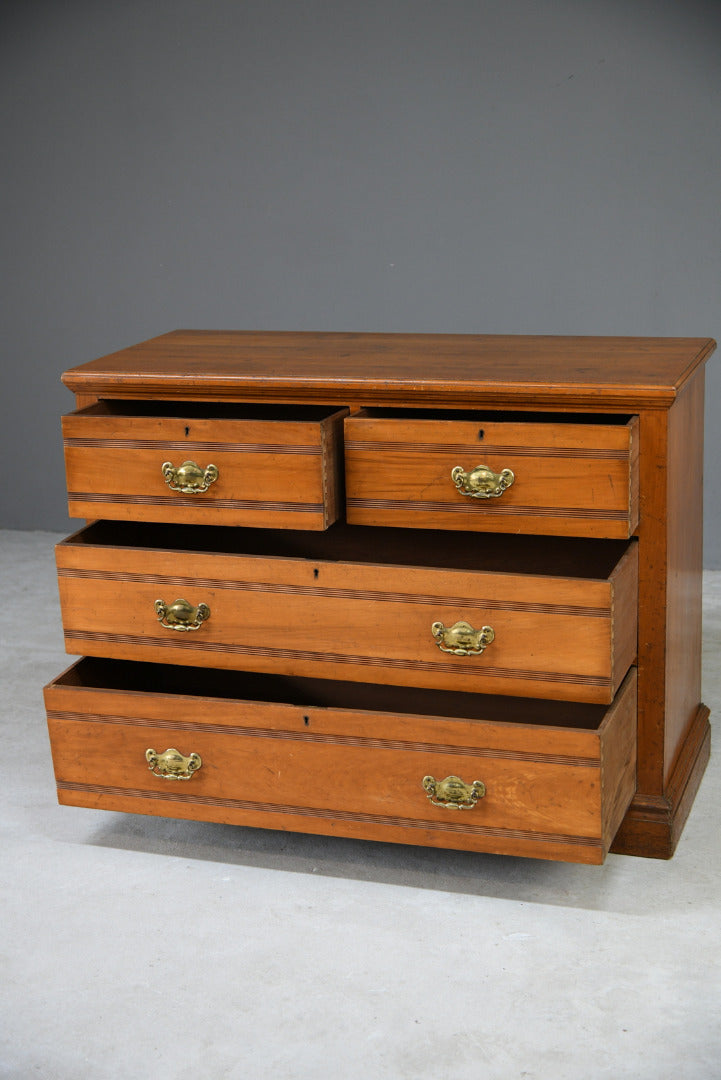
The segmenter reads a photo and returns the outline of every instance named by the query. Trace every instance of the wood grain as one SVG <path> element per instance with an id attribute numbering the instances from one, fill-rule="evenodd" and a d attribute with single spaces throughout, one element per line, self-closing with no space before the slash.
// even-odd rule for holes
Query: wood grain
<path id="1" fill-rule="evenodd" d="M 304 708 L 273 702 L 248 702 L 87 688 L 60 678 L 45 691 L 59 797 L 66 804 L 132 809 L 141 813 L 187 816 L 274 828 L 306 827 L 297 822 L 313 821 L 312 831 L 454 847 L 472 851 L 502 851 L 601 863 L 607 849 L 609 814 L 619 813 L 619 791 L 627 791 L 628 762 L 603 754 L 603 744 L 625 745 L 624 727 L 633 729 L 635 678 L 632 672 L 598 730 L 575 731 L 534 725 L 487 723 L 408 715 L 404 717 L 348 709 Z M 452 773 L 487 783 L 487 795 L 469 812 L 432 806 L 420 783 L 427 773 L 440 779 Z M 163 750 L 170 746 L 202 756 L 202 767 L 189 782 L 169 782 L 151 775 L 144 757 L 147 747 Z M 466 743 L 469 753 L 454 756 L 453 748 Z M 569 748 L 582 751 L 584 756 L 563 754 Z"/>
<path id="2" fill-rule="evenodd" d="M 613 843 L 613 850 L 654 857 L 669 857 L 691 806 L 709 754 L 708 710 L 699 700 L 703 365 L 716 344 L 710 338 L 571 338 L 493 335 L 309 334 L 178 330 L 66 372 L 64 382 L 76 393 L 78 405 L 120 409 L 159 401 L 181 405 L 200 421 L 210 402 L 235 410 L 243 403 L 293 403 L 351 410 L 414 409 L 418 420 L 444 409 L 490 430 L 490 425 L 526 422 L 552 434 L 595 425 L 621 429 L 633 418 L 624 457 L 600 456 L 588 443 L 577 473 L 594 477 L 595 494 L 587 506 L 567 505 L 558 494 L 542 508 L 518 502 L 486 512 L 494 531 L 471 533 L 458 525 L 465 510 L 451 510 L 437 493 L 414 491 L 412 511 L 423 519 L 423 530 L 388 526 L 389 498 L 364 496 L 367 520 L 383 521 L 380 529 L 364 524 L 365 549 L 376 557 L 373 580 L 356 581 L 357 548 L 347 534 L 315 532 L 330 541 L 308 553 L 285 526 L 282 552 L 275 532 L 273 543 L 286 570 L 303 562 L 305 569 L 276 581 L 249 571 L 266 554 L 271 535 L 261 532 L 254 553 L 247 552 L 241 589 L 237 581 L 222 579 L 216 555 L 198 549 L 181 525 L 167 549 L 176 551 L 175 563 L 148 574 L 147 551 L 119 539 L 123 569 L 98 562 L 88 543 L 67 547 L 62 556 L 63 591 L 80 582 L 86 605 L 100 581 L 108 604 L 105 626 L 68 629 L 68 647 L 136 656 L 139 622 L 111 642 L 115 603 L 122 608 L 127 588 L 154 586 L 159 575 L 169 586 L 207 585 L 242 607 L 250 595 L 282 610 L 291 596 L 295 610 L 311 620 L 314 599 L 321 588 L 338 626 L 348 617 L 346 605 L 376 612 L 376 620 L 359 614 L 365 637 L 374 633 L 384 648 L 371 655 L 356 652 L 365 680 L 378 680 L 377 690 L 416 700 L 446 691 L 417 689 L 419 655 L 384 657 L 385 639 L 378 636 L 378 613 L 430 612 L 437 601 L 460 600 L 459 610 L 470 609 L 465 576 L 481 567 L 489 575 L 504 575 L 508 589 L 469 594 L 483 601 L 492 619 L 562 617 L 612 625 L 608 675 L 612 684 L 638 653 L 637 790 Z M 322 823 L 289 806 L 276 814 L 276 827 L 387 837 L 387 827 L 370 813 L 364 821 L 335 818 L 329 809 Z M 631 783 L 628 729 L 618 728 L 618 742 L 602 746 L 602 754 L 615 758 L 618 781 L 603 840 L 583 850 L 594 859 L 613 831 Z M 626 536 L 635 521 L 638 553 L 638 605 L 621 554 L 600 567 L 602 546 L 622 542 L 600 539 L 572 540 L 570 534 Z M 546 471 L 563 474 L 571 447 L 515 439 L 518 471 L 537 460 Z M 538 693 L 536 655 L 529 640 L 524 667 L 494 683 L 503 694 Z M 216 651 L 200 651 L 200 662 L 214 665 L 214 679 L 242 674 L 222 664 L 247 664 L 239 651 L 257 644 L 221 643 Z M 88 805 L 143 811 L 147 796 L 75 790 L 67 795 Z M 549 532 L 563 555 L 567 544 L 578 544 L 575 568 L 554 566 L 552 601 L 537 578 L 549 572 Z M 404 842 L 454 846 L 452 827 L 443 835 L 421 823 L 403 825 Z M 529 855 L 535 848 L 526 837 L 485 833 L 483 849 Z M 203 820 L 225 820 L 237 812 L 218 803 L 191 806 L 176 801 L 171 812 Z M 326 630 L 325 649 L 341 643 L 329 668 L 312 667 L 348 679 L 348 639 Z M 322 501 L 342 516 L 342 476 L 324 476 Z M 528 707 L 602 708 L 596 705 L 553 704 L 559 689 L 548 671 L 545 701 L 527 696 Z M 101 482 L 89 484 L 81 508 L 90 518 L 104 513 Z M 378 437 L 362 453 L 401 455 L 412 445 Z M 431 585 L 416 575 L 447 570 L 442 559 L 451 551 L 455 560 L 452 579 Z M 288 671 L 283 642 L 271 646 L 278 654 L 258 662 L 270 670 Z M 543 840 L 544 857 L 566 857 L 570 838 Z M 526 531 L 532 545 L 525 571 L 515 562 L 519 532 Z M 626 478 L 623 511 L 603 500 L 613 475 L 614 498 Z M 244 824 L 265 824 L 269 812 L 243 808 Z M 449 681 L 455 660 L 437 659 L 434 672 Z M 513 703 L 524 699 L 504 697 L 509 718 L 523 726 L 523 716 Z M 381 684 L 383 661 L 401 682 Z M 192 653 L 187 647 L 159 647 L 163 655 Z M 366 682 L 349 682 L 357 695 L 368 696 Z M 494 445 L 503 457 L 512 444 L 496 438 Z M 185 661 L 167 666 L 170 671 L 193 670 Z M 263 604 L 252 609 L 263 630 Z M 143 492 L 130 513 L 142 515 Z M 430 545 L 418 541 L 419 531 L 427 531 Z M 430 456 L 444 449 L 429 441 Z M 576 694 L 569 671 L 566 691 Z M 227 556 L 241 553 L 228 541 Z M 611 590 L 611 599 L 598 593 L 599 586 Z M 406 461 L 404 483 L 413 483 Z"/>
<path id="3" fill-rule="evenodd" d="M 664 794 L 649 794 L 639 790 L 630 805 L 610 849 L 617 853 L 664 859 L 672 858 L 691 809 L 709 760 L 711 739 L 708 708 L 701 703 L 683 740 Z"/>
<path id="4" fill-rule="evenodd" d="M 623 607 L 632 621 L 636 589 L 634 544 L 622 561 L 626 569 L 611 581 L 541 576 L 537 574 L 388 566 L 374 562 L 369 551 L 364 562 L 326 562 L 274 556 L 251 556 L 141 549 L 115 546 L 112 530 L 103 546 L 84 541 L 103 534 L 93 527 L 57 547 L 61 607 L 68 651 L 90 655 L 268 671 L 282 670 L 289 674 L 418 685 L 435 688 L 610 703 L 634 656 L 628 641 L 617 657 L 612 614 L 615 595 L 630 595 Z M 493 626 L 495 639 L 482 655 L 456 656 L 439 650 L 430 629 L 437 620 L 448 626 L 460 621 Z M 180 633 L 160 627 L 154 607 L 157 598 L 171 604 L 181 596 L 192 604 L 207 603 L 212 614 L 197 632 Z"/>
<path id="5" fill-rule="evenodd" d="M 348 521 L 356 524 L 566 535 L 628 538 L 638 524 L 637 487 L 637 456 L 632 450 L 638 424 L 635 418 L 615 425 L 561 423 L 558 417 L 546 423 L 521 422 L 461 421 L 442 419 L 406 419 L 401 412 L 395 417 L 353 416 L 345 421 L 345 460 Z M 515 475 L 514 483 L 498 498 L 477 500 L 460 493 L 450 477 L 456 464 L 469 471 L 481 463 L 498 472 L 508 467 Z"/>
<path id="6" fill-rule="evenodd" d="M 667 495 L 667 602 L 666 621 L 664 733 L 664 784 L 667 785 L 685 738 L 694 721 L 701 694 L 703 536 L 704 410 L 704 372 L 703 368 L 688 385 L 669 413 Z"/>
<path id="7" fill-rule="evenodd" d="M 134 415 L 129 406 L 125 412 L 100 405 L 62 418 L 70 516 L 142 521 L 167 521 L 202 524 L 210 520 L 222 525 L 246 525 L 263 527 L 325 529 L 339 516 L 342 448 L 340 424 L 346 410 L 326 410 L 326 416 L 316 419 L 267 420 L 209 418 L 192 415 Z M 188 495 L 170 490 L 160 468 L 168 460 L 177 466 L 190 458 L 203 468 L 212 463 L 218 468 L 218 478 L 205 493 Z"/>
<path id="8" fill-rule="evenodd" d="M 558 337 L 531 336 L 255 332 L 176 330 L 69 370 L 62 379 L 74 393 L 89 393 L 104 397 L 166 397 L 208 400 L 325 401 L 343 399 L 342 404 L 426 404 L 453 407 L 553 408 L 628 409 L 634 412 L 643 406 L 667 408 L 692 372 L 713 350 L 715 343 L 709 338 Z"/>

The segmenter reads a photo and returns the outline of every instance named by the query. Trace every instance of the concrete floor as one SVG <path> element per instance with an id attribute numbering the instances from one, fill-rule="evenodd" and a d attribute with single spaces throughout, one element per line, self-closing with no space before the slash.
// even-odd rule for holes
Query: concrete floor
<path id="1" fill-rule="evenodd" d="M 721 1076 L 721 760 L 715 752 L 675 857 L 667 863 L 611 855 L 601 869 L 328 839 L 59 807 L 56 801 L 40 688 L 68 664 L 62 644 L 52 548 L 55 534 L 0 532 L 0 578 L 3 598 L 0 913 L 0 1077 L 21 1080 L 235 1080 L 312 1080 L 329 1075 L 343 1080 L 419 1080 L 479 1076 L 487 1080 L 713 1080 Z M 717 727 L 721 716 L 721 573 L 707 575 L 704 697 Z"/>

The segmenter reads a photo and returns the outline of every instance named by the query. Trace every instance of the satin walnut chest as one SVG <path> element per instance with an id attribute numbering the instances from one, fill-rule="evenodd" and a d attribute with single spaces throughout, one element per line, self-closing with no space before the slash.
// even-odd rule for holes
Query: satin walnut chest
<path id="1" fill-rule="evenodd" d="M 662 858 L 671 857 L 710 754 L 708 710 L 700 700 L 704 362 L 715 346 L 710 339 L 575 338 L 438 335 L 176 331 L 65 372 L 63 381 L 76 396 L 76 410 L 63 418 L 69 512 L 88 523 L 55 549 L 66 650 L 82 658 L 44 689 L 59 801 L 68 805 L 437 847 L 600 864 L 611 851 Z"/>

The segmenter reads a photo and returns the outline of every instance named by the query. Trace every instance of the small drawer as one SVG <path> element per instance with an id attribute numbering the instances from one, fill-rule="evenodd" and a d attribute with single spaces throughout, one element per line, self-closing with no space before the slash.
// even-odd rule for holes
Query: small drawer
<path id="1" fill-rule="evenodd" d="M 63 417 L 63 432 L 70 517 L 197 524 L 245 525 L 281 528 L 326 529 L 342 512 L 342 420 L 348 410 L 308 407 L 126 401 L 104 401 Z"/>
<path id="2" fill-rule="evenodd" d="M 69 805 L 428 846 L 590 863 L 602 863 L 635 790 L 636 726 L 636 676 L 633 667 L 610 708 L 357 685 L 84 659 L 45 688 L 45 697 L 59 801 Z"/>
<path id="3" fill-rule="evenodd" d="M 414 414 L 377 409 L 363 411 L 345 420 L 345 448 L 347 521 L 356 524 L 604 538 L 629 538 L 638 526 L 638 423 L 636 417 L 607 417 L 608 422 L 598 423 L 596 418 L 549 416 L 525 419 L 486 419 L 480 412 L 473 420 L 463 414 Z"/>
<path id="4" fill-rule="evenodd" d="M 286 673 L 293 675 L 610 704 L 636 654 L 637 543 L 476 535 L 455 545 L 446 534 L 427 531 L 359 528 L 338 524 L 321 533 L 97 522 L 56 546 L 65 646 L 72 653 L 137 660 Z"/>

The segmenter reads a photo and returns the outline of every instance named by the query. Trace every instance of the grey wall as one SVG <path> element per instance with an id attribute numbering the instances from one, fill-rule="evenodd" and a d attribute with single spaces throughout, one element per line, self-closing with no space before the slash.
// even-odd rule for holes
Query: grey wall
<path id="1" fill-rule="evenodd" d="M 4 268 L 2 346 L 2 454 L 0 527 L 66 529 L 58 415 L 73 404 L 58 378 L 64 368 L 175 327 L 564 333 L 719 336 L 721 329 L 721 4 L 694 0 L 203 0 L 27 1 L 5 5 L 0 24 Z M 721 363 L 708 367 L 706 565 L 720 567 Z"/>

